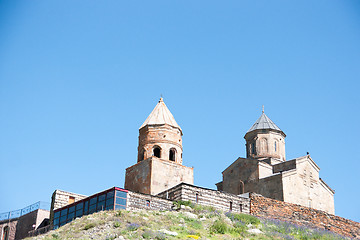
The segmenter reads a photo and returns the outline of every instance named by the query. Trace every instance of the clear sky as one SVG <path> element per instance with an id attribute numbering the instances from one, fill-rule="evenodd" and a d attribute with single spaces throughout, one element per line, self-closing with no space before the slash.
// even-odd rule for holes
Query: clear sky
<path id="1" fill-rule="evenodd" d="M 287 134 L 286 143 L 287 160 L 302 156 L 308 152 L 321 169 L 320 175 L 335 192 L 336 215 L 360 221 L 359 189 L 360 151 L 359 139 L 360 99 L 360 0 L 277 1 L 260 0 L 208 1 L 156 1 L 34 0 L 30 1 L 0 0 L 0 213 L 21 208 L 40 200 L 50 202 L 51 193 L 56 189 L 89 195 L 114 186 L 123 187 L 126 168 L 137 162 L 138 129 L 155 106 L 161 93 L 168 107 L 183 130 L 183 158 L 185 166 L 194 166 L 195 185 L 212 188 L 221 180 L 221 172 L 237 158 L 245 156 L 245 142 L 243 136 L 261 114 L 261 106 L 265 104 L 265 113 Z"/>

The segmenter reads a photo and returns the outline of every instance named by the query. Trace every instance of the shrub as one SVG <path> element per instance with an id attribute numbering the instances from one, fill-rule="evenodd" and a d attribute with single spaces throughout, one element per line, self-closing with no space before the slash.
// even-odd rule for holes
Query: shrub
<path id="1" fill-rule="evenodd" d="M 143 238 L 146 239 L 151 239 L 155 237 L 155 233 L 150 230 L 146 230 L 142 235 Z"/>
<path id="2" fill-rule="evenodd" d="M 140 225 L 136 223 L 132 223 L 130 224 L 129 224 L 127 228 L 129 231 L 133 231 L 137 230 L 140 226 Z"/>
<path id="3" fill-rule="evenodd" d="M 55 234 L 55 233 L 51 235 L 53 238 L 54 239 L 59 239 L 59 238 L 58 234 Z"/>
<path id="4" fill-rule="evenodd" d="M 186 201 L 180 200 L 179 201 L 175 201 L 174 204 L 176 207 L 177 208 L 179 209 L 181 206 L 181 205 L 188 206 L 192 208 L 194 208 L 194 204 L 190 201 Z"/>
<path id="5" fill-rule="evenodd" d="M 227 214 L 226 212 L 226 216 L 230 218 L 231 220 L 236 222 L 237 221 L 244 222 L 242 223 L 256 225 L 260 224 L 260 220 L 257 218 L 253 216 L 245 214 L 240 214 L 228 212 Z"/>
<path id="6" fill-rule="evenodd" d="M 226 223 L 222 220 L 216 220 L 212 225 L 211 227 L 210 225 L 210 229 L 209 229 L 211 233 L 216 233 L 225 234 L 228 228 Z"/>
<path id="7" fill-rule="evenodd" d="M 189 224 L 192 228 L 197 229 L 202 229 L 202 227 L 203 227 L 201 222 L 197 220 L 196 220 L 189 222 Z"/>
<path id="8" fill-rule="evenodd" d="M 235 222 L 234 224 L 234 228 L 231 229 L 231 231 L 239 234 L 243 233 L 247 230 L 247 226 L 244 224 L 240 222 Z"/>
<path id="9" fill-rule="evenodd" d="M 83 229 L 86 230 L 90 229 L 96 226 L 94 223 L 89 223 L 85 225 Z"/>
<path id="10" fill-rule="evenodd" d="M 122 224 L 118 221 L 114 222 L 113 226 L 116 228 L 120 227 L 121 225 Z"/>
<path id="11" fill-rule="evenodd" d="M 166 235 L 165 234 L 161 232 L 157 232 L 156 237 L 155 235 L 155 239 L 160 240 L 166 240 Z"/>

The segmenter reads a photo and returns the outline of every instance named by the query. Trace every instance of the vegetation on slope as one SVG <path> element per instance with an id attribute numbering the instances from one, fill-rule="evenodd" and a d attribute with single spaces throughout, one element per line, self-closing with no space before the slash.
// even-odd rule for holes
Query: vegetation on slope
<path id="1" fill-rule="evenodd" d="M 193 239 L 298 239 L 302 240 L 319 239 L 347 239 L 326 231 L 322 231 L 296 226 L 282 221 L 260 219 L 246 214 L 224 213 L 216 210 L 210 207 L 205 207 L 197 205 L 194 206 L 186 202 L 182 202 L 178 204 L 178 211 L 149 211 L 145 210 L 133 211 L 105 211 L 92 214 L 73 221 L 56 230 L 47 233 L 30 239 L 41 239 L 45 240 L 56 239 L 102 239 L 106 240 L 115 239 Z"/>

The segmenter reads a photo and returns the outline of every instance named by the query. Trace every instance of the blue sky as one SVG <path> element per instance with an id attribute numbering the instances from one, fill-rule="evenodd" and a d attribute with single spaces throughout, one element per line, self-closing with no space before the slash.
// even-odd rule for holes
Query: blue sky
<path id="1" fill-rule="evenodd" d="M 320 175 L 335 191 L 335 214 L 360 222 L 359 189 L 360 150 L 359 141 L 360 34 L 360 2 L 327 0 L 311 1 L 134 1 L 2 1 L 0 8 L 0 212 L 19 209 L 40 200 L 49 202 L 53 190 L 58 189 L 89 195 L 114 186 L 123 187 L 125 169 L 137 162 L 138 129 L 155 106 L 161 94 L 170 110 L 183 130 L 184 164 L 195 168 L 195 184 L 213 189 L 221 179 L 221 172 L 238 157 L 245 157 L 245 143 L 243 136 L 261 114 L 261 106 L 265 104 L 265 113 L 287 134 L 286 143 L 287 160 L 301 156 L 308 152 L 321 169 Z"/>

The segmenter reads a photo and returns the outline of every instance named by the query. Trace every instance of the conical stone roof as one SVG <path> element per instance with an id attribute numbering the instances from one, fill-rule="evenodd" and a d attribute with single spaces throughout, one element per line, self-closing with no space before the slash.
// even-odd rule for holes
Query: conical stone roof
<path id="1" fill-rule="evenodd" d="M 246 134 L 256 130 L 265 129 L 269 129 L 278 131 L 283 132 L 268 116 L 263 112 L 261 116 L 259 118 L 247 132 Z"/>
<path id="2" fill-rule="evenodd" d="M 175 120 L 175 119 L 165 104 L 162 97 L 159 101 L 158 103 L 150 114 L 145 121 L 141 126 L 140 129 L 148 125 L 162 125 L 167 124 L 173 127 L 178 128 L 182 133 L 182 130 Z"/>

